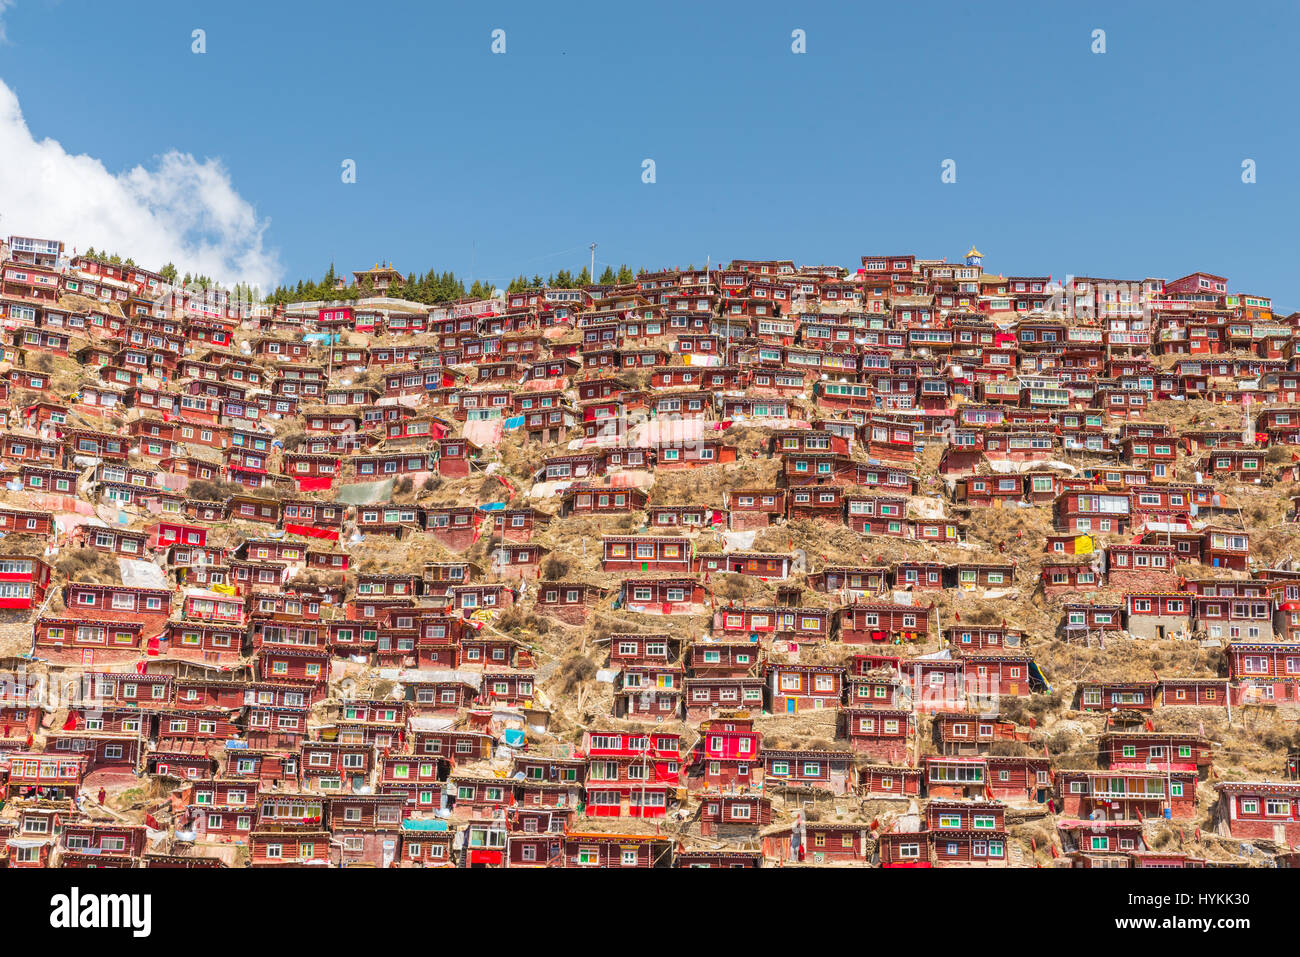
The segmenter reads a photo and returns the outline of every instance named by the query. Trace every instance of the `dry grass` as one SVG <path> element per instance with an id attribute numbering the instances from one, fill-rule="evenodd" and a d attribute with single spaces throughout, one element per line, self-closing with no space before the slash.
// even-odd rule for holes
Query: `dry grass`
<path id="1" fill-rule="evenodd" d="M 85 546 L 78 548 L 63 548 L 54 565 L 59 574 L 66 576 L 69 580 L 91 582 L 102 584 L 120 584 L 120 575 L 118 562 L 113 555 Z"/>

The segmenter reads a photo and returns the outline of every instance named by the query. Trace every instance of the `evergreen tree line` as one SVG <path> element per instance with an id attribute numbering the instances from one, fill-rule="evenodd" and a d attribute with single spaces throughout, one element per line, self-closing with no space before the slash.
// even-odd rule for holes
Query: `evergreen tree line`
<path id="1" fill-rule="evenodd" d="M 169 285 L 185 287 L 196 285 L 205 290 L 226 288 L 211 277 L 204 274 L 193 274 L 187 271 L 182 277 L 174 263 L 168 262 L 156 271 Z M 104 264 L 117 265 L 132 268 L 141 268 L 131 256 L 124 259 L 118 254 L 97 250 L 92 246 L 80 255 L 87 259 Z M 239 283 L 230 291 L 232 295 L 255 301 L 260 301 L 260 290 L 245 283 Z"/>
<path id="2" fill-rule="evenodd" d="M 536 273 L 530 281 L 523 273 L 510 281 L 507 292 L 517 292 L 525 289 L 546 287 L 553 288 L 581 288 L 593 284 L 588 267 L 584 268 L 575 276 L 567 270 L 562 270 L 545 278 Z M 597 283 L 604 286 L 629 284 L 635 280 L 635 274 L 628 265 L 622 264 L 616 272 L 611 266 L 606 266 Z"/>
<path id="3" fill-rule="evenodd" d="M 446 303 L 462 299 L 485 299 L 493 295 L 493 283 L 475 280 L 467 291 L 464 281 L 450 271 L 439 272 L 431 269 L 421 276 L 411 273 L 404 279 L 391 284 L 384 295 L 426 304 Z M 368 276 L 359 284 L 336 289 L 335 285 L 340 277 L 332 263 L 321 280 L 300 280 L 294 285 L 279 285 L 264 301 L 274 304 L 323 300 L 352 301 L 377 295 Z M 530 288 L 581 288 L 593 284 L 589 269 L 585 266 L 576 275 L 565 269 L 546 277 L 536 274 L 530 280 L 524 273 L 509 282 L 508 293 Z M 173 263 L 169 262 L 157 270 L 167 283 L 185 288 L 195 285 L 204 290 L 225 288 L 207 275 L 186 273 L 182 277 Z M 631 284 L 637 275 L 626 263 L 616 270 L 607 265 L 596 283 L 603 286 Z M 89 247 L 82 255 L 100 263 L 137 267 L 136 261 Z M 254 302 L 263 301 L 258 288 L 240 282 L 230 291 L 233 298 Z"/>
<path id="4" fill-rule="evenodd" d="M 492 295 L 495 286 L 490 282 L 474 280 L 467 290 L 463 280 L 450 271 L 440 273 L 432 269 L 421 276 L 411 273 L 404 280 L 392 283 L 384 294 L 388 296 L 426 304 L 436 304 L 465 299 L 485 299 Z M 365 277 L 359 285 L 350 285 L 340 289 L 334 288 L 340 277 L 332 263 L 321 280 L 299 280 L 296 284 L 278 286 L 265 300 L 270 303 L 279 304 L 307 301 L 330 300 L 352 301 L 377 295 L 369 277 Z M 585 266 L 576 275 L 565 269 L 544 278 L 539 273 L 530 279 L 522 274 L 509 282 L 508 291 L 513 292 L 529 288 L 580 288 L 593 284 L 589 269 Z M 601 286 L 633 283 L 636 273 L 624 263 L 616 270 L 607 265 L 599 279 Z"/>
<path id="5" fill-rule="evenodd" d="M 92 260 L 103 264 L 122 265 L 130 267 L 137 267 L 138 264 L 130 257 L 124 259 L 115 253 L 109 254 L 105 251 L 98 251 L 92 246 L 80 255 L 84 258 Z"/>
<path id="6" fill-rule="evenodd" d="M 494 288 L 491 283 L 475 280 L 467 291 L 464 281 L 450 271 L 439 272 L 431 269 L 420 277 L 411 272 L 404 280 L 394 281 L 383 295 L 426 304 L 444 303 L 466 298 L 489 298 Z M 265 301 L 276 304 L 321 300 L 341 300 L 350 301 L 375 296 L 376 292 L 370 277 L 364 277 L 360 283 L 336 290 L 335 286 L 340 278 L 332 263 L 321 281 L 300 280 L 293 286 L 278 286 Z"/>

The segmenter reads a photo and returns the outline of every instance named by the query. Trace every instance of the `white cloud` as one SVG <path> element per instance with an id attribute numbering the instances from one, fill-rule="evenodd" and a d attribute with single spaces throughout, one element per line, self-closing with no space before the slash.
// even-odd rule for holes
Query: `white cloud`
<path id="1" fill-rule="evenodd" d="M 141 166 L 113 174 L 96 157 L 69 154 L 55 139 L 35 140 L 25 122 L 16 95 L 0 80 L 0 156 L 4 157 L 5 175 L 0 176 L 0 211 L 4 235 L 25 235 L 64 240 L 68 247 L 106 249 L 154 270 L 170 260 L 181 271 L 207 275 L 229 285 L 242 280 L 269 292 L 283 274 L 277 252 L 263 245 L 269 220 L 259 219 L 253 206 L 237 193 L 223 164 L 217 159 L 196 160 L 192 155 L 173 150 L 159 158 L 152 169 Z M 0 0 L 0 14 L 7 1 Z"/>
<path id="2" fill-rule="evenodd" d="M 0 0 L 0 44 L 5 43 L 7 39 L 3 17 L 5 13 L 13 4 L 13 0 Z"/>

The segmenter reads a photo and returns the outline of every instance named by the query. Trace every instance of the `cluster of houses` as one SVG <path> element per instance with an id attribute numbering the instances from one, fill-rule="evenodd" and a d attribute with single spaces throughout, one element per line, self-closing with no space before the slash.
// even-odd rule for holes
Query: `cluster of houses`
<path id="1" fill-rule="evenodd" d="M 1300 314 L 1276 315 L 1267 297 L 1228 292 L 1226 278 L 1199 272 L 1174 280 L 990 275 L 975 248 L 960 262 L 866 255 L 854 269 L 765 260 L 639 273 L 631 284 L 509 290 L 493 298 L 427 306 L 383 296 L 401 274 L 387 266 L 356 273 L 374 298 L 280 306 L 240 302 L 215 289 L 182 291 L 151 270 L 65 251 L 63 242 L 11 236 L 0 248 L 0 867 L 515 867 L 1000 866 L 1167 867 L 1300 862 L 1300 757 L 1276 754 L 1277 774 L 1225 777 L 1216 768 L 1248 765 L 1224 734 L 1242 714 L 1300 707 L 1300 565 L 1252 554 L 1252 539 L 1290 533 L 1298 502 L 1283 491 L 1300 477 Z M 1197 671 L 1058 675 L 1051 647 L 1103 650 L 1116 644 L 1195 646 Z M 1051 727 L 1063 709 L 1088 728 L 1089 761 L 1063 760 Z M 1008 541 L 989 521 L 1036 515 L 1047 533 Z M 1253 528 L 1242 504 L 1265 497 L 1280 502 L 1276 520 Z"/>

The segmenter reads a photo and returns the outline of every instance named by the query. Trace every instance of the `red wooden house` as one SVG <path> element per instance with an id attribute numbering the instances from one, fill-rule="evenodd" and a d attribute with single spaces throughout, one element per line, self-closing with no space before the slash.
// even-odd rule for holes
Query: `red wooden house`
<path id="1" fill-rule="evenodd" d="M 900 640 L 909 641 L 924 640 L 929 633 L 932 608 L 922 605 L 902 605 L 888 602 L 856 601 L 839 609 L 837 625 L 839 641 L 848 644 L 864 644 Z"/>
<path id="2" fill-rule="evenodd" d="M 1227 707 L 1230 697 L 1227 679 L 1212 677 L 1162 677 L 1157 686 L 1159 707 Z"/>
<path id="3" fill-rule="evenodd" d="M 677 641 L 667 633 L 616 633 L 608 636 L 609 648 L 609 665 L 613 668 L 632 665 L 667 665 L 677 659 Z"/>
<path id="4" fill-rule="evenodd" d="M 60 867 L 120 866 L 135 866 L 134 862 L 139 860 L 147 848 L 145 826 L 116 823 L 81 822 L 71 822 L 64 825 L 59 842 L 63 852 Z"/>
<path id="5" fill-rule="evenodd" d="M 630 611 L 645 614 L 658 614 L 666 616 L 699 613 L 708 595 L 702 583 L 693 577 L 665 577 L 661 578 L 624 578 L 620 590 L 620 605 Z"/>
<path id="6" fill-rule="evenodd" d="M 723 504 L 728 511 L 731 530 L 745 530 L 769 526 L 774 519 L 786 515 L 785 497 L 787 493 L 785 489 L 745 488 L 723 493 Z"/>
<path id="7" fill-rule="evenodd" d="M 683 669 L 679 666 L 667 665 L 628 665 L 622 670 L 616 686 L 614 714 L 629 720 L 653 721 L 672 720 L 680 716 L 681 710 Z"/>
<path id="8" fill-rule="evenodd" d="M 8 757 L 8 774 L 5 783 L 6 800 L 67 800 L 73 798 L 77 793 L 85 773 L 86 758 L 60 755 L 49 753 L 18 751 Z"/>
<path id="9" fill-rule="evenodd" d="M 585 786 L 587 816 L 662 817 L 685 776 L 678 734 L 654 730 L 642 732 L 584 732 L 582 749 L 588 758 Z"/>
<path id="10" fill-rule="evenodd" d="M 912 718 L 908 710 L 881 708 L 862 708 L 850 706 L 839 711 L 839 737 L 847 740 L 854 751 L 870 755 L 876 761 L 897 765 L 908 760 L 911 740 Z"/>
<path id="11" fill-rule="evenodd" d="M 337 866 L 363 865 L 377 867 L 397 867 L 403 834 L 402 827 L 405 798 L 400 795 L 368 795 L 348 794 L 327 798 L 327 814 L 331 836 L 330 845 L 331 858 Z"/>
<path id="12" fill-rule="evenodd" d="M 1218 795 L 1215 818 L 1218 828 L 1239 840 L 1257 841 L 1273 841 L 1289 847 L 1300 841 L 1300 782 L 1230 781 L 1215 784 Z"/>
<path id="13" fill-rule="evenodd" d="M 762 753 L 764 768 L 764 789 L 791 789 L 797 792 L 824 791 L 839 795 L 849 794 L 856 785 L 856 772 L 851 751 L 769 749 L 765 748 Z"/>
<path id="14" fill-rule="evenodd" d="M 923 771 L 919 768 L 871 764 L 859 767 L 859 790 L 866 797 L 913 796 L 920 796 Z"/>
<path id="15" fill-rule="evenodd" d="M 700 800 L 700 834 L 706 837 L 736 838 L 751 835 L 772 822 L 772 803 L 770 799 L 755 793 L 705 793 Z"/>
<path id="16" fill-rule="evenodd" d="M 934 713 L 932 721 L 932 732 L 935 744 L 943 755 L 963 755 L 988 754 L 996 741 L 1028 741 L 1028 733 L 1019 731 L 1013 721 L 1000 718 L 995 714 L 965 711 Z"/>
<path id="17" fill-rule="evenodd" d="M 1063 813 L 1072 817 L 1089 818 L 1096 812 L 1098 817 L 1119 820 L 1158 818 L 1167 815 L 1177 820 L 1189 820 L 1196 812 L 1195 794 L 1197 778 L 1196 771 L 1120 770 L 1113 769 L 1108 771 L 1058 770 L 1055 775 L 1055 794 Z"/>
<path id="18" fill-rule="evenodd" d="M 39 607 L 43 604 L 51 579 L 52 567 L 40 558 L 17 555 L 0 556 L 0 609 L 23 609 Z"/>
<path id="19" fill-rule="evenodd" d="M 1108 583 L 1110 587 L 1145 592 L 1172 590 L 1177 586 L 1175 549 L 1171 546 L 1149 544 L 1115 543 L 1105 547 Z"/>
<path id="20" fill-rule="evenodd" d="M 285 826 L 281 828 L 252 831 L 248 837 L 249 867 L 279 867 L 330 866 L 330 832 L 315 825 Z"/>
<path id="21" fill-rule="evenodd" d="M 720 641 L 705 639 L 688 644 L 685 656 L 687 668 L 695 677 L 744 677 L 755 675 L 764 658 L 761 646 L 752 641 Z"/>
<path id="22" fill-rule="evenodd" d="M 1144 731 L 1109 731 L 1098 737 L 1099 762 L 1103 767 L 1118 770 L 1162 768 L 1170 770 L 1199 772 L 1213 763 L 1213 750 L 1210 742 L 1201 735 L 1187 733 Z"/>
<path id="23" fill-rule="evenodd" d="M 630 512 L 644 508 L 648 495 L 642 490 L 631 487 L 612 487 L 585 485 L 571 485 L 562 493 L 560 514 L 562 518 L 574 514 L 614 514 Z"/>
<path id="24" fill-rule="evenodd" d="M 932 799 L 926 806 L 926 831 L 932 846 L 934 866 L 1005 866 L 1008 862 L 1005 810 L 1001 803 L 988 801 L 955 802 Z"/>
<path id="25" fill-rule="evenodd" d="M 687 572 L 691 570 L 692 545 L 690 540 L 684 537 L 662 536 L 602 536 L 602 570 L 609 572 L 627 571 Z"/>
<path id="26" fill-rule="evenodd" d="M 1086 711 L 1108 711 L 1115 709 L 1138 711 L 1149 711 L 1153 710 L 1157 681 L 1126 682 L 1108 681 L 1084 681 L 1079 684 L 1077 695 L 1080 709 Z"/>
<path id="27" fill-rule="evenodd" d="M 995 755 L 985 755 L 987 794 L 994 799 L 1016 803 L 1034 802 L 1041 803 L 1046 800 L 1051 788 L 1051 760 L 1044 756 Z"/>
<path id="28" fill-rule="evenodd" d="M 671 866 L 673 845 L 670 838 L 657 835 L 570 831 L 564 835 L 563 867 L 579 868 L 651 868 Z"/>
<path id="29" fill-rule="evenodd" d="M 543 581 L 536 584 L 535 613 L 553 616 L 570 624 L 579 625 L 588 619 L 594 605 L 605 596 L 605 590 L 595 585 L 583 582 Z"/>
<path id="30" fill-rule="evenodd" d="M 752 718 L 724 718 L 700 722 L 700 737 L 692 757 L 690 780 L 692 787 L 701 787 L 711 790 L 731 790 L 751 786 L 757 782 L 757 770 L 762 742 L 762 734 L 754 729 Z"/>
<path id="31" fill-rule="evenodd" d="M 713 619 L 713 634 L 724 638 L 781 641 L 794 645 L 818 643 L 827 639 L 831 631 L 832 612 L 827 608 L 795 606 L 777 607 L 762 606 L 752 608 L 744 606 L 737 607 L 733 604 L 715 611 Z"/>
<path id="32" fill-rule="evenodd" d="M 762 844 L 765 858 L 783 863 L 789 861 L 816 864 L 830 864 L 842 866 L 849 864 L 867 864 L 872 848 L 870 824 L 835 821 L 804 821 L 801 815 L 795 824 L 764 834 Z"/>
<path id="33" fill-rule="evenodd" d="M 767 665 L 768 699 L 769 710 L 773 713 L 794 713 L 804 710 L 838 707 L 843 697 L 845 676 L 844 669 L 835 666 L 772 662 Z"/>
<path id="34" fill-rule="evenodd" d="M 1235 641 L 1228 646 L 1227 653 L 1232 704 L 1261 703 L 1288 703 L 1300 701 L 1300 643 L 1262 642 Z"/>
<path id="35" fill-rule="evenodd" d="M 687 722 L 698 722 L 713 717 L 737 716 L 760 712 L 762 708 L 765 683 L 760 677 L 710 675 L 685 678 Z"/>

